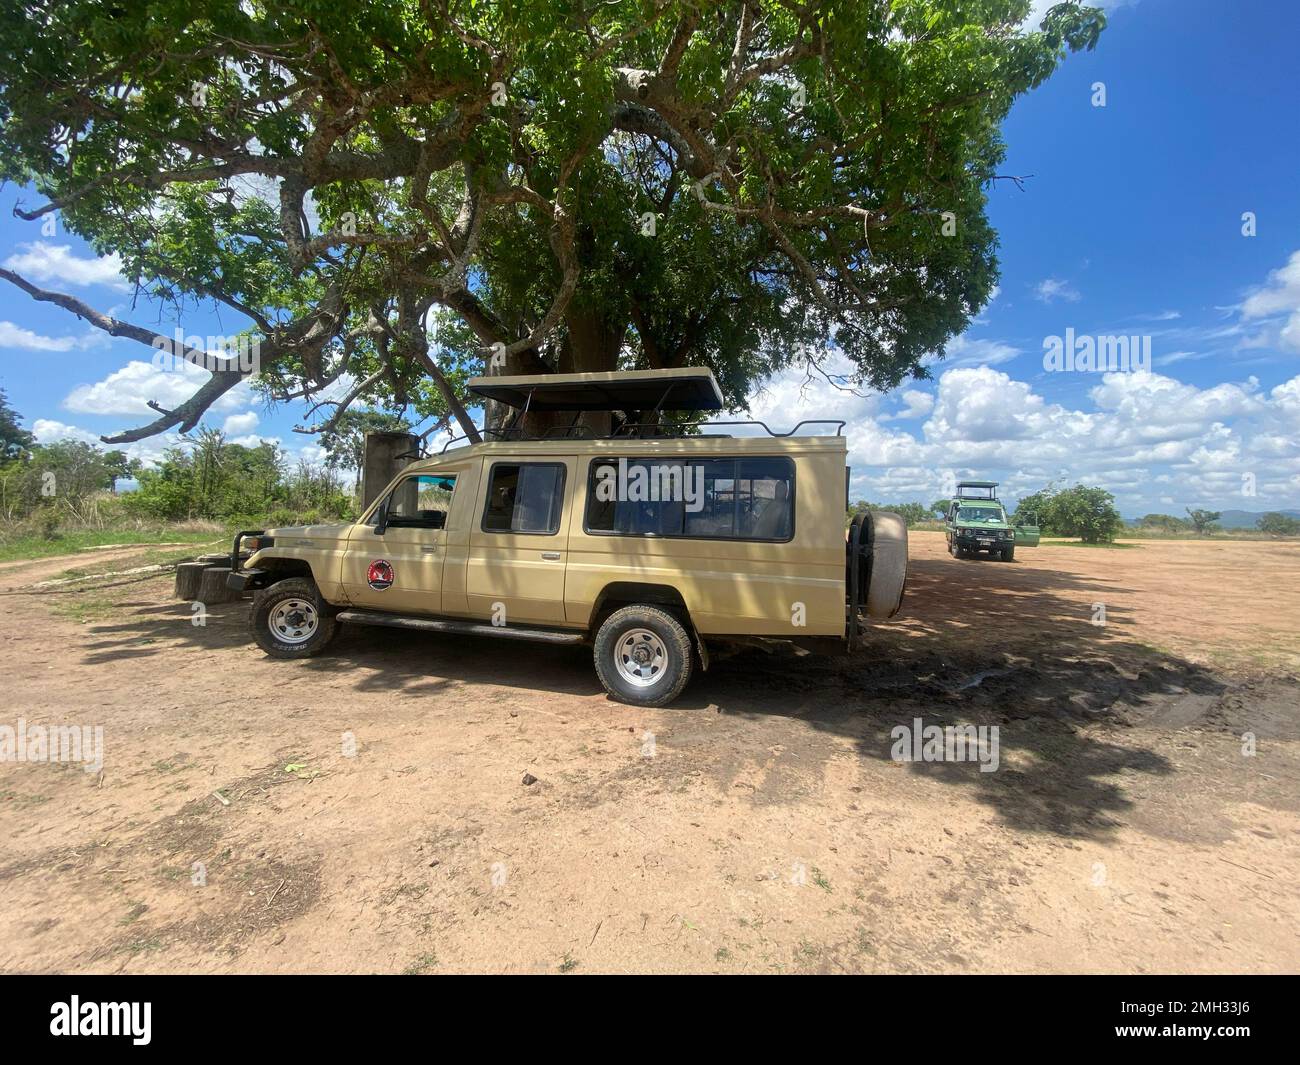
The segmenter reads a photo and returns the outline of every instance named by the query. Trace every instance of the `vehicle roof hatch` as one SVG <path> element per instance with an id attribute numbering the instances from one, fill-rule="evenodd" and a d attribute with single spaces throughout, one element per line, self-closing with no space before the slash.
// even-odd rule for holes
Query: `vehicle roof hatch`
<path id="1" fill-rule="evenodd" d="M 996 492 L 999 482 L 970 480 L 958 482 L 956 486 L 956 497 L 964 501 L 985 500 L 996 500 L 997 496 Z"/>
<path id="2" fill-rule="evenodd" d="M 723 409 L 723 398 L 711 370 L 703 366 L 669 370 L 649 370 L 562 374 L 476 377 L 467 382 L 468 390 L 476 396 L 497 401 L 513 408 L 538 412 L 569 411 L 709 411 Z"/>

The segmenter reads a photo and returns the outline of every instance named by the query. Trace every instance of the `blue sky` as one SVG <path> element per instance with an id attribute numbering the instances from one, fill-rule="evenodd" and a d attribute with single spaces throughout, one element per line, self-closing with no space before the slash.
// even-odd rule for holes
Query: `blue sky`
<path id="1" fill-rule="evenodd" d="M 1300 151 L 1295 50 L 1300 31 L 1300 8 L 1287 0 L 1131 0 L 1107 5 L 1111 23 L 1095 53 L 1071 57 L 1047 84 L 1021 101 L 1005 124 L 1008 175 L 1030 175 L 1023 188 L 1001 181 L 990 192 L 990 218 L 1000 234 L 1002 278 L 997 298 L 922 380 L 889 394 L 861 397 L 803 383 L 802 372 L 771 381 L 752 398 L 754 416 L 779 424 L 830 413 L 847 420 L 855 496 L 884 501 L 937 498 L 955 477 L 1002 479 L 1011 498 L 1056 479 L 1103 485 L 1115 494 L 1126 516 L 1200 506 L 1253 510 L 1300 508 Z M 87 438 L 149 421 L 148 398 L 167 405 L 186 397 L 205 375 L 161 374 L 149 364 L 151 353 L 133 342 L 113 339 L 7 285 L 0 289 L 0 385 L 40 439 Z M 176 323 L 145 300 L 136 305 L 115 269 L 74 236 L 11 217 L 14 200 L 37 203 L 35 194 L 10 187 L 0 191 L 0 261 L 47 288 L 71 292 L 101 310 L 169 334 Z M 1149 336 L 1153 362 L 1149 372 L 1047 372 L 1043 362 L 1045 339 L 1069 331 L 1076 336 Z M 320 457 L 311 437 L 292 432 L 305 413 L 300 405 L 270 411 L 241 387 L 205 418 L 235 438 L 276 438 L 292 456 Z M 183 322 L 186 333 L 232 333 L 242 326 L 231 314 L 190 313 Z M 134 446 L 134 454 L 155 459 L 175 437 L 158 437 Z M 1246 211 L 1254 213 L 1255 236 L 1242 235 Z M 1099 82 L 1105 85 L 1105 107 L 1094 106 Z"/>

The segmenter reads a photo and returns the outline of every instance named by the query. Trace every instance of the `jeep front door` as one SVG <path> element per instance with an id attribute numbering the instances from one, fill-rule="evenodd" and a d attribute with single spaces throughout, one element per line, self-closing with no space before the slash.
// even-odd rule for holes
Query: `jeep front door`
<path id="1" fill-rule="evenodd" d="M 442 609 L 443 572 L 447 543 L 447 520 L 456 490 L 456 473 L 411 474 L 398 481 L 365 523 L 354 526 L 343 562 L 343 583 L 345 593 L 354 605 L 400 613 L 438 614 Z"/>
<path id="2" fill-rule="evenodd" d="M 563 625 L 565 621 L 564 588 L 568 542 L 567 530 L 572 497 L 574 458 L 549 458 L 535 461 L 503 459 L 485 463 L 477 510 L 478 518 L 471 530 L 466 575 L 466 590 L 471 615 L 501 625 L 520 623 Z"/>

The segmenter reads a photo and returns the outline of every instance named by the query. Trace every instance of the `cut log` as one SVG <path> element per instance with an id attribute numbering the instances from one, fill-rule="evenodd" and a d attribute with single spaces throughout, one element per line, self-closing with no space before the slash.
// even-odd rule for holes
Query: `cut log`
<path id="1" fill-rule="evenodd" d="M 226 582 L 230 570 L 229 566 L 212 566 L 207 568 L 202 572 L 199 593 L 197 599 L 207 605 L 238 601 L 242 598 L 240 594 L 228 588 Z"/>
<path id="2" fill-rule="evenodd" d="M 183 600 L 194 601 L 198 599 L 200 591 L 202 576 L 205 571 L 210 568 L 207 563 L 199 562 L 180 563 L 176 568 L 174 593 L 176 597 Z"/>

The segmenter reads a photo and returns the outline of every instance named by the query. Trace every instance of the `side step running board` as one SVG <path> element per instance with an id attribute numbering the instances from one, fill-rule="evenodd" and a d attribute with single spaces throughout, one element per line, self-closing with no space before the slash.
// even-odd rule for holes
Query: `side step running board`
<path id="1" fill-rule="evenodd" d="M 582 633 L 500 626 L 466 621 L 391 614 L 381 612 L 360 610 L 344 610 L 335 617 L 339 622 L 459 634 L 483 635 L 554 644 L 575 645 L 585 643 L 585 637 Z"/>

